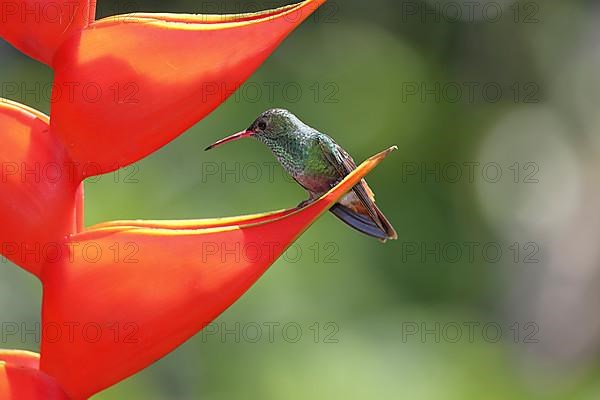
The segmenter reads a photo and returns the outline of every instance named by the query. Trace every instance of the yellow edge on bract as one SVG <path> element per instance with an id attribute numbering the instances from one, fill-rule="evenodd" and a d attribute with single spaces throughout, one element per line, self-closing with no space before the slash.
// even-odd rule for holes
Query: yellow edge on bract
<path id="1" fill-rule="evenodd" d="M 115 234 L 130 233 L 134 233 L 137 235 L 160 236 L 180 236 L 193 235 L 199 232 L 207 234 L 231 231 L 240 229 L 240 225 L 232 225 L 207 228 L 189 229 L 184 229 L 161 227 L 162 228 L 130 225 L 122 225 L 118 226 L 104 227 L 90 229 L 71 235 L 70 236 L 71 241 L 83 241 L 93 239 L 98 239 Z"/>
<path id="2" fill-rule="evenodd" d="M 179 29 L 190 30 L 214 30 L 245 26 L 265 22 L 271 19 L 279 19 L 310 5 L 314 5 L 313 11 L 327 0 L 306 0 L 306 1 L 270 10 L 265 10 L 254 13 L 232 14 L 224 15 L 212 14 L 189 14 L 153 13 L 135 13 L 118 15 L 104 18 L 96 21 L 86 27 L 86 29 L 92 29 L 124 23 L 133 23 L 148 24 L 170 28 L 175 27 Z"/>
<path id="3" fill-rule="evenodd" d="M 230 231 L 246 227 L 257 226 L 284 219 L 313 207 L 317 207 L 324 202 L 334 203 L 332 197 L 340 197 L 348 191 L 362 179 L 390 153 L 398 148 L 394 146 L 371 157 L 362 163 L 351 173 L 333 188 L 316 201 L 302 209 L 290 209 L 282 211 L 235 217 L 201 220 L 167 221 L 119 221 L 100 224 L 92 227 L 71 237 L 76 240 L 84 240 L 88 238 L 133 231 L 137 234 L 158 235 L 188 235 L 196 232 L 211 233 Z M 208 225 L 216 221 L 220 222 L 227 221 L 229 225 L 207 228 L 185 229 L 185 225 L 195 224 L 199 225 L 203 224 Z M 273 216 L 273 218 L 253 223 L 243 223 L 247 220 Z M 164 224 L 159 227 L 151 227 L 147 225 Z M 324 208 L 322 213 L 328 209 Z M 348 190 L 343 190 L 345 186 Z"/>
<path id="4" fill-rule="evenodd" d="M 49 117 L 43 113 L 35 109 L 20 103 L 4 98 L 0 98 L 0 109 L 6 109 L 12 111 L 18 111 L 24 114 L 27 114 L 27 116 L 37 118 L 41 120 L 46 123 L 49 123 Z"/>
<path id="5" fill-rule="evenodd" d="M 196 19 L 204 23 L 216 23 L 235 22 L 241 19 L 254 18 L 268 15 L 271 16 L 279 14 L 290 9 L 298 7 L 301 3 L 292 4 L 273 9 L 262 10 L 262 11 L 235 14 L 197 14 L 175 13 L 150 13 L 138 12 L 130 14 L 123 14 L 126 16 L 130 15 L 139 18 L 144 18 L 174 22 L 181 22 L 186 23 L 191 19 Z"/>
<path id="6" fill-rule="evenodd" d="M 90 227 L 87 229 L 94 229 L 129 226 L 130 227 L 163 228 L 167 229 L 172 227 L 178 229 L 199 229 L 206 226 L 239 224 L 245 222 L 256 219 L 265 218 L 281 215 L 282 217 L 288 215 L 294 211 L 294 209 L 284 209 L 276 211 L 253 214 L 236 217 L 226 217 L 202 219 L 178 220 L 119 220 L 100 223 Z"/>
<path id="7" fill-rule="evenodd" d="M 16 356 L 14 355 L 27 356 L 32 356 L 38 358 L 40 357 L 39 353 L 33 352 L 34 351 L 22 350 L 4 349 L 0 349 L 0 360 L 2 360 L 1 356 L 7 355 Z"/>

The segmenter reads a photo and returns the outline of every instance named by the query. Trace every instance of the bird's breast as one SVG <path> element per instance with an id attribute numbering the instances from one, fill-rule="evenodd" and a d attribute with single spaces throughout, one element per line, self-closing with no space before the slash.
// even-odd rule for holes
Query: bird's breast
<path id="1" fill-rule="evenodd" d="M 330 190 L 331 188 L 336 182 L 322 176 L 309 175 L 303 174 L 298 174 L 294 176 L 294 177 L 298 183 L 306 189 L 310 191 L 318 194 L 322 194 Z"/>

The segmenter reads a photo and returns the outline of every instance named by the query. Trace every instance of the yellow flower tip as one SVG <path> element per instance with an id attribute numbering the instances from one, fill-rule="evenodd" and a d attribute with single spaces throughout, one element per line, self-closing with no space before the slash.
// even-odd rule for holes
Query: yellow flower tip
<path id="1" fill-rule="evenodd" d="M 378 163 L 388 156 L 391 153 L 397 150 L 398 150 L 398 146 L 394 145 L 383 151 L 371 157 L 367 160 L 364 162 L 376 162 Z"/>

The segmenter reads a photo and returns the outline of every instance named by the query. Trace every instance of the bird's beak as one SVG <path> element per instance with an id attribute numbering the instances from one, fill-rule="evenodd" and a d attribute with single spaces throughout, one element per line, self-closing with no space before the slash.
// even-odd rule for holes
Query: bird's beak
<path id="1" fill-rule="evenodd" d="M 204 150 L 207 151 L 226 143 L 251 136 L 254 132 L 250 130 L 246 130 L 239 132 L 230 136 L 220 140 L 209 146 Z"/>

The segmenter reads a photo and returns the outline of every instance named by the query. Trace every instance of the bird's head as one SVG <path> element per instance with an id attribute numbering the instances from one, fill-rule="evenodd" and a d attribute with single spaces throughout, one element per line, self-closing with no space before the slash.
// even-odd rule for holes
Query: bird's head
<path id="1" fill-rule="evenodd" d="M 294 114 L 287 110 L 283 109 L 271 109 L 264 112 L 251 124 L 249 128 L 245 130 L 220 140 L 205 149 L 209 150 L 228 142 L 248 137 L 253 137 L 259 140 L 273 141 L 288 135 L 292 135 L 306 125 L 297 118 Z"/>

